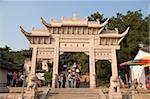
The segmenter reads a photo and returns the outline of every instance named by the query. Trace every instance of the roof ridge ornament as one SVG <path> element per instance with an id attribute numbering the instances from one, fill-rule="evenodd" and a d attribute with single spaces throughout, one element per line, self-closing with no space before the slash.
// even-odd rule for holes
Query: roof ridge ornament
<path id="1" fill-rule="evenodd" d="M 99 34 L 103 31 L 104 27 L 103 27 L 98 31 L 98 35 Z"/>
<path id="2" fill-rule="evenodd" d="M 118 28 L 114 28 L 117 34 L 119 34 L 119 32 Z"/>
<path id="3" fill-rule="evenodd" d="M 127 27 L 127 28 L 121 35 L 120 33 L 120 37 L 121 37 L 125 36 L 128 32 L 130 28 L 131 27 Z"/>
<path id="4" fill-rule="evenodd" d="M 54 21 L 53 17 L 52 19 L 51 17 L 50 22 Z"/>
<path id="5" fill-rule="evenodd" d="M 20 31 L 26 36 L 29 36 L 31 33 L 26 32 L 23 28 L 22 26 L 18 26 L 20 27 Z"/>
<path id="6" fill-rule="evenodd" d="M 64 20 L 64 16 L 61 16 L 61 20 Z"/>
<path id="7" fill-rule="evenodd" d="M 88 21 L 88 17 L 85 17 L 85 20 Z"/>
<path id="8" fill-rule="evenodd" d="M 95 20 L 100 24 L 100 20 L 98 19 Z"/>
<path id="9" fill-rule="evenodd" d="M 129 26 L 125 31 L 121 34 L 120 35 L 121 38 L 118 40 L 118 44 L 120 44 L 120 43 L 128 32 L 130 28 Z"/>
<path id="10" fill-rule="evenodd" d="M 41 22 L 47 27 L 51 27 L 51 24 L 48 24 L 41 16 Z"/>
<path id="11" fill-rule="evenodd" d="M 73 13 L 73 19 L 75 20 L 77 17 L 76 13 Z"/>
<path id="12" fill-rule="evenodd" d="M 33 27 L 32 25 L 31 30 L 34 31 L 35 29 L 34 25 Z"/>
<path id="13" fill-rule="evenodd" d="M 110 18 L 107 18 L 104 23 L 100 24 L 100 27 L 102 27 L 106 25 L 108 23 L 109 19 Z"/>

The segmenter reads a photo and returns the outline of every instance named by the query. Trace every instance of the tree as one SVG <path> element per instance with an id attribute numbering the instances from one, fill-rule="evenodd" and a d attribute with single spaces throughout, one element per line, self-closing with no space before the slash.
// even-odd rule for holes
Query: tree
<path id="1" fill-rule="evenodd" d="M 10 47 L 6 46 L 2 48 L 0 48 L 0 59 L 2 59 L 9 62 L 17 64 L 23 64 L 24 60 L 24 56 L 20 53 L 23 51 L 15 51 L 17 52 L 12 51 Z"/>
<path id="2" fill-rule="evenodd" d="M 127 13 L 126 14 L 118 13 L 114 16 L 110 18 L 110 22 L 108 23 L 107 28 L 111 30 L 117 27 L 121 33 L 129 26 L 130 26 L 130 30 L 128 34 L 123 40 L 121 43 L 121 50 L 117 51 L 118 64 L 119 64 L 125 61 L 134 59 L 134 58 L 137 53 L 139 49 L 139 44 L 144 44 L 142 45 L 148 46 L 149 44 L 149 32 L 150 20 L 150 15 L 144 18 L 142 12 L 141 14 L 141 10 L 137 10 L 139 11 L 127 11 Z M 102 20 L 107 19 L 103 17 L 103 14 L 101 14 L 98 12 L 97 12 L 92 14 L 87 18 L 91 21 L 96 21 L 96 19 Z M 96 69 L 99 76 L 101 75 L 100 73 L 102 70 L 101 66 L 102 66 L 103 63 L 99 62 L 97 62 L 96 67 L 98 68 Z M 104 69 L 103 69 L 104 72 L 106 70 Z M 109 67 L 105 68 L 108 69 L 108 68 Z"/>
<path id="3" fill-rule="evenodd" d="M 89 57 L 84 53 L 77 53 L 76 56 L 79 64 L 81 68 L 81 74 L 85 74 L 89 73 Z"/>
<path id="4" fill-rule="evenodd" d="M 130 60 L 134 58 L 137 52 L 139 47 L 138 46 L 139 44 L 143 44 L 147 46 L 149 45 L 149 41 L 148 36 L 149 38 L 148 28 L 149 18 L 147 17 L 143 18 L 143 13 L 142 15 L 141 10 L 137 10 L 139 11 L 129 11 L 124 15 L 120 13 L 117 13 L 116 17 L 112 17 L 109 24 L 109 29 L 112 29 L 116 27 L 118 28 L 120 32 L 122 32 L 129 26 L 130 26 L 130 30 L 127 36 L 123 40 L 121 44 L 121 50 L 117 52 L 118 56 L 118 61 L 119 63 L 123 62 L 127 60 Z"/>
<path id="5" fill-rule="evenodd" d="M 100 14 L 98 11 L 94 13 L 89 16 L 88 15 L 88 20 L 91 21 L 97 21 L 104 22 L 106 18 L 103 17 L 103 14 Z"/>

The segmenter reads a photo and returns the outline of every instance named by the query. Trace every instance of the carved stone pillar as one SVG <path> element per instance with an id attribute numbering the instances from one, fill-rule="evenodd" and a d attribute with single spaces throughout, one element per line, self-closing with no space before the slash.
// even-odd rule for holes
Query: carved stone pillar
<path id="1" fill-rule="evenodd" d="M 59 57 L 59 37 L 58 35 L 55 39 L 55 43 L 54 52 L 53 67 L 53 71 L 52 84 L 52 88 L 55 88 L 56 84 L 57 85 L 58 71 Z"/>
<path id="2" fill-rule="evenodd" d="M 110 57 L 112 57 L 111 60 L 111 64 L 112 76 L 110 78 L 110 82 L 109 95 L 109 99 L 122 99 L 122 96 L 120 90 L 120 84 L 118 74 L 117 62 L 116 49 L 112 48 L 114 49 L 111 49 L 112 56 Z"/>
<path id="3" fill-rule="evenodd" d="M 117 75 L 118 77 L 118 72 L 117 63 L 116 50 L 117 49 L 111 49 L 112 56 L 111 60 L 111 64 L 112 76 L 116 77 Z"/>
<path id="4" fill-rule="evenodd" d="M 37 46 L 33 47 L 32 54 L 32 59 L 31 70 L 31 74 L 35 74 L 36 64 L 37 52 L 37 47 L 35 47 Z"/>
<path id="5" fill-rule="evenodd" d="M 90 38 L 90 43 L 89 56 L 89 64 L 90 62 L 89 67 L 90 71 L 89 69 L 90 73 L 90 88 L 95 88 L 96 87 L 95 74 L 95 63 L 94 50 L 94 37 Z"/>
<path id="6" fill-rule="evenodd" d="M 28 75 L 29 77 L 30 80 L 30 76 L 29 75 L 33 75 L 31 76 L 35 75 L 36 64 L 37 54 L 37 46 L 34 46 L 32 50 L 32 59 L 31 70 L 30 74 Z M 32 89 L 30 90 L 26 90 L 25 95 L 27 98 L 35 97 L 36 95 L 36 90 Z M 28 83 L 27 88 L 28 89 L 31 83 L 29 79 Z"/>

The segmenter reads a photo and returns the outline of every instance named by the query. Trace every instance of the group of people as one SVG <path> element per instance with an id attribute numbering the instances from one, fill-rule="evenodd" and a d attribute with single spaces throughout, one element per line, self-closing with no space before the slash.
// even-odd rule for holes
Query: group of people
<path id="1" fill-rule="evenodd" d="M 139 80 L 137 78 L 134 78 L 134 80 L 131 82 L 131 79 L 129 80 L 129 87 L 130 89 L 143 89 L 144 88 L 144 89 L 147 88 L 147 89 L 150 89 L 150 74 L 146 75 L 146 77 L 145 77 L 145 84 L 143 85 L 139 78 Z M 145 85 L 146 84 L 146 85 Z"/>
<path id="2" fill-rule="evenodd" d="M 63 88 L 67 88 L 65 87 L 74 88 L 78 88 L 80 84 L 80 76 L 79 72 L 80 73 L 78 65 L 75 63 L 70 67 L 69 66 L 69 70 L 68 68 L 67 71 L 62 73 L 58 76 L 57 77 L 57 81 L 58 81 L 57 85 L 59 85 L 56 87 Z M 7 76 L 7 86 L 16 87 L 22 87 L 23 85 L 23 81 L 27 81 L 25 80 L 26 78 L 25 74 L 24 76 L 22 72 L 18 71 L 8 71 Z M 39 83 L 38 84 L 39 86 Z"/>
<path id="3" fill-rule="evenodd" d="M 14 71 L 12 72 L 13 71 L 8 71 L 7 76 L 7 86 L 17 87 L 21 87 L 23 85 L 23 81 L 24 77 L 23 73 Z"/>
<path id="4" fill-rule="evenodd" d="M 78 88 L 80 85 L 80 73 L 78 65 L 75 63 L 74 62 L 73 66 L 70 67 L 66 73 L 64 73 L 60 74 L 58 78 L 59 88 L 65 88 L 66 86 L 70 88 Z"/>

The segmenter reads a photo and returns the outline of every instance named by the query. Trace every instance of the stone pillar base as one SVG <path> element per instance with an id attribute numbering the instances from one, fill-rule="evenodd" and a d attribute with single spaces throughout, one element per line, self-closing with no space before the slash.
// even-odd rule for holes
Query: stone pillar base
<path id="1" fill-rule="evenodd" d="M 36 99 L 36 91 L 32 89 L 33 90 L 28 91 L 26 90 L 24 97 L 24 99 Z"/>
<path id="2" fill-rule="evenodd" d="M 92 89 L 96 88 L 95 85 L 90 85 L 91 90 Z"/>
<path id="3" fill-rule="evenodd" d="M 109 99 L 122 99 L 122 95 L 121 92 L 112 92 L 114 93 L 109 93 Z"/>

